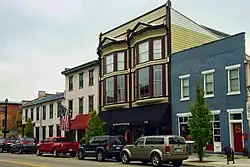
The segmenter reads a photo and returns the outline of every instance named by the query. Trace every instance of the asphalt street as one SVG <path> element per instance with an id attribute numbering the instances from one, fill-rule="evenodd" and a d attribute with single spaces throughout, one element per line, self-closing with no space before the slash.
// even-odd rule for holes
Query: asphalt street
<path id="1" fill-rule="evenodd" d="M 0 167 L 91 167 L 120 167 L 141 167 L 145 166 L 138 162 L 133 162 L 129 165 L 124 165 L 119 162 L 113 161 L 109 161 L 101 163 L 96 161 L 95 160 L 90 158 L 85 160 L 81 160 L 81 161 L 76 158 L 64 157 L 66 156 L 62 157 L 55 158 L 50 155 L 45 155 L 40 157 L 35 155 L 36 154 L 22 154 L 20 155 L 18 154 L 0 153 Z M 165 165 L 169 167 L 173 165 Z M 146 166 L 153 166 L 150 164 Z"/>

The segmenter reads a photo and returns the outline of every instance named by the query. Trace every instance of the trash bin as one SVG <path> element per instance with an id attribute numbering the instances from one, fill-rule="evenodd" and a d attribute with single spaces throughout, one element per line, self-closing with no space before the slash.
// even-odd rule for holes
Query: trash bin
<path id="1" fill-rule="evenodd" d="M 190 154 L 194 153 L 194 141 L 186 141 L 188 152 Z"/>

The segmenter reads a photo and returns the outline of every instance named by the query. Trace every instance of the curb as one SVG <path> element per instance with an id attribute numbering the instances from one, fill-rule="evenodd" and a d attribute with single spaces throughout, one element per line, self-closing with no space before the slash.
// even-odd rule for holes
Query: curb
<path id="1" fill-rule="evenodd" d="M 198 163 L 200 162 L 196 163 L 184 162 L 183 165 L 186 166 L 190 166 L 205 167 L 228 167 L 232 166 L 243 167 L 249 167 L 249 165 L 239 164 L 212 164 Z"/>

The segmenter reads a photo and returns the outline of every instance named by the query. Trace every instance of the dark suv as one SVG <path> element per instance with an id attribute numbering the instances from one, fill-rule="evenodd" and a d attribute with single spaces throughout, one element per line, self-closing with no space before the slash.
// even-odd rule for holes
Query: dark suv
<path id="1" fill-rule="evenodd" d="M 0 153 L 5 151 L 9 152 L 12 146 L 15 142 L 17 139 L 15 138 L 3 138 L 5 139 L 0 139 Z"/>
<path id="2" fill-rule="evenodd" d="M 102 161 L 106 161 L 104 160 L 108 158 L 110 159 L 114 157 L 115 157 L 117 161 L 120 161 L 120 154 L 126 144 L 126 143 L 123 137 L 121 136 L 95 136 L 97 137 L 92 137 L 87 144 L 83 144 L 79 146 L 78 151 L 78 159 L 81 160 L 85 158 L 86 157 L 96 157 L 97 160 L 101 162 Z"/>

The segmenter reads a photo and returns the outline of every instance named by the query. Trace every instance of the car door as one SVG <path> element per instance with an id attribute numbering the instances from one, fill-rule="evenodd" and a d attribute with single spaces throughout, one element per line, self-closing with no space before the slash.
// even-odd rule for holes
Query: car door
<path id="1" fill-rule="evenodd" d="M 16 152 L 16 150 L 17 152 L 20 147 L 21 143 L 21 139 L 17 139 L 14 144 L 13 146 L 12 144 L 12 151 Z"/>
<path id="2" fill-rule="evenodd" d="M 50 141 L 50 139 L 49 138 L 45 138 L 43 142 L 40 146 L 40 151 L 43 152 L 48 152 L 49 150 L 48 144 Z"/>
<path id="3" fill-rule="evenodd" d="M 144 159 L 142 156 L 144 146 L 145 140 L 145 139 L 146 138 L 142 137 L 140 138 L 139 138 L 131 148 L 130 150 L 132 155 L 132 158 L 135 159 Z"/>
<path id="4" fill-rule="evenodd" d="M 85 153 L 89 156 L 91 156 L 95 154 L 95 150 L 97 146 L 97 144 L 95 138 L 94 137 L 89 140 L 89 141 L 85 146 Z"/>

